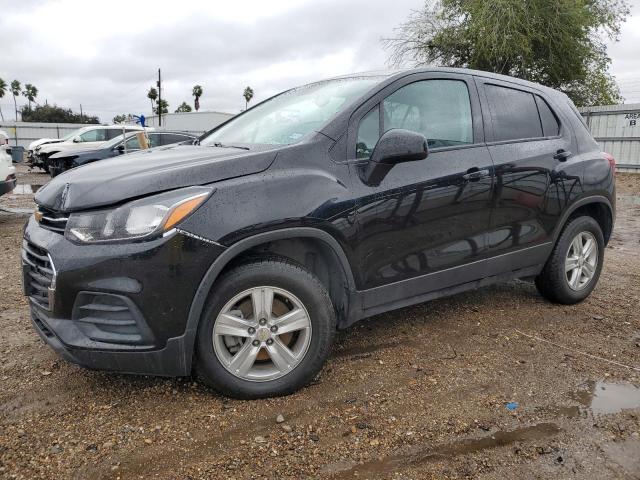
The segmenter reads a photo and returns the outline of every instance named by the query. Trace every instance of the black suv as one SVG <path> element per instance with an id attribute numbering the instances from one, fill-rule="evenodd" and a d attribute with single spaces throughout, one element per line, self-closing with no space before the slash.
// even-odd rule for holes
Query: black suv
<path id="1" fill-rule="evenodd" d="M 209 132 L 195 145 L 163 147 L 80 167 L 52 180 L 36 193 L 38 209 L 26 226 L 22 253 L 25 293 L 29 297 L 33 324 L 40 336 L 64 358 L 86 367 L 141 374 L 190 375 L 194 367 L 206 382 L 227 395 L 248 398 L 285 394 L 300 388 L 318 373 L 329 354 L 335 331 L 363 318 L 408 305 L 514 278 L 532 278 L 543 296 L 553 302 L 571 304 L 585 299 L 596 285 L 614 221 L 615 161 L 599 149 L 573 104 L 564 94 L 536 84 L 482 72 L 452 69 L 421 69 L 394 73 L 345 76 L 292 89 L 263 102 Z"/>

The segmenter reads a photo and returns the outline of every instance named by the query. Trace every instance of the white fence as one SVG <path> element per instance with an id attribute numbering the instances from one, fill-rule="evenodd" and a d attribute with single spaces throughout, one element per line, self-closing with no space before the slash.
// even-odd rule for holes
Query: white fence
<path id="1" fill-rule="evenodd" d="M 8 121 L 4 122 L 0 122 L 0 130 L 6 131 L 9 135 L 11 140 L 9 144 L 13 145 L 26 147 L 33 141 L 42 138 L 60 138 L 79 128 L 87 126 L 87 124 L 51 123 L 27 122 L 15 122 Z"/>
<path id="2" fill-rule="evenodd" d="M 190 133 L 201 134 L 213 128 L 234 116 L 234 114 L 212 111 L 197 111 L 199 112 L 171 113 L 162 115 L 162 129 L 186 131 Z M 157 114 L 146 118 L 146 126 L 158 128 L 158 119 Z"/>

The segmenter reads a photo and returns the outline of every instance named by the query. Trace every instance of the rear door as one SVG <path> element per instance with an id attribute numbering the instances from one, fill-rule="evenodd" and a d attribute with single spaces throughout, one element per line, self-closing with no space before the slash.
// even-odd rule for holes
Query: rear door
<path id="1" fill-rule="evenodd" d="M 349 144 L 356 162 L 365 165 L 381 133 L 390 129 L 401 128 L 424 134 L 428 141 L 429 155 L 425 160 L 402 163 L 394 166 L 378 186 L 367 186 L 354 174 L 354 189 L 358 199 L 357 216 L 359 233 L 356 251 L 364 287 L 372 293 L 363 300 L 366 308 L 480 278 L 484 275 L 482 259 L 486 249 L 485 235 L 488 228 L 491 203 L 491 162 L 483 137 L 482 119 L 473 76 L 439 73 L 408 75 L 390 85 L 355 112 L 349 131 Z M 383 293 L 379 290 L 389 284 L 394 286 Z"/>
<path id="2" fill-rule="evenodd" d="M 556 219 L 552 212 L 556 207 L 552 202 L 556 195 L 550 190 L 579 188 L 579 179 L 559 175 L 558 164 L 570 160 L 574 148 L 572 132 L 569 127 L 565 127 L 543 92 L 513 83 L 476 77 L 485 119 L 487 143 L 494 165 L 494 193 L 489 232 L 487 236 L 487 249 L 491 256 L 501 255 L 500 261 L 489 262 L 488 274 L 500 273 L 506 270 L 515 270 L 543 263 L 547 257 L 551 247 L 551 235 Z"/>

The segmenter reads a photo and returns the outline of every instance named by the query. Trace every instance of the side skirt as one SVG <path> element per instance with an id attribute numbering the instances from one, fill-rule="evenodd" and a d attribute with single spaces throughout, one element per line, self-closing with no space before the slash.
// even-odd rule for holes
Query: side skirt
<path id="1" fill-rule="evenodd" d="M 486 286 L 521 278 L 534 277 L 541 272 L 553 247 L 553 242 L 540 245 L 483 260 L 383 286 L 353 293 L 348 320 L 339 327 L 345 328 L 362 319 L 396 309 Z"/>

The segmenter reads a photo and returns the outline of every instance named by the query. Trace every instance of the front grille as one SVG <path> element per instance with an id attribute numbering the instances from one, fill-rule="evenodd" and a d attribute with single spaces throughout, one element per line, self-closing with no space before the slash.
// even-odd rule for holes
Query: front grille
<path id="1" fill-rule="evenodd" d="M 50 309 L 50 289 L 54 289 L 55 269 L 47 252 L 43 249 L 26 240 L 23 240 L 22 258 L 25 265 L 24 285 L 26 294 L 35 302 L 40 306 L 48 310 Z"/>
<path id="2" fill-rule="evenodd" d="M 59 212 L 40 206 L 38 208 L 38 214 L 41 215 L 39 222 L 40 226 L 46 229 L 53 231 L 57 233 L 64 234 L 68 220 L 68 216 Z"/>

